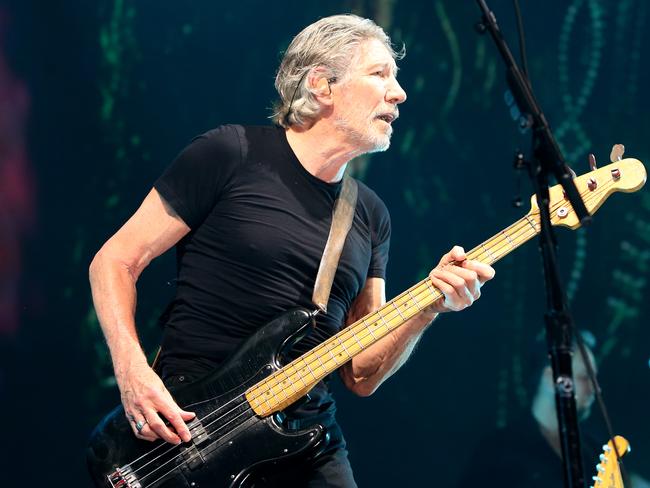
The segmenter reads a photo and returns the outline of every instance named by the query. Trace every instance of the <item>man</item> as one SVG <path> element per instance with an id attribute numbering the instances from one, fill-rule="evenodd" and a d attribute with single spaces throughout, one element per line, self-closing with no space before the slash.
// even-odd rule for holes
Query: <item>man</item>
<path id="1" fill-rule="evenodd" d="M 348 161 L 359 155 L 388 149 L 398 105 L 407 99 L 396 78 L 396 54 L 383 30 L 369 20 L 348 14 L 325 18 L 305 28 L 289 45 L 275 79 L 280 99 L 274 119 L 278 127 L 222 126 L 195 139 L 156 183 L 138 210 L 96 255 L 89 271 L 96 310 L 110 350 L 125 411 L 137 438 L 178 443 L 191 439 L 186 423 L 194 414 L 179 408 L 165 387 L 193 380 L 215 369 L 251 333 L 286 309 L 296 305 L 313 308 L 310 295 L 330 225 L 332 208 Z M 318 316 L 316 331 L 297 345 L 295 356 L 309 350 L 351 322 L 385 304 L 385 274 L 391 225 L 386 207 L 376 194 L 359 182 L 359 195 L 353 222 L 337 271 L 327 312 Z M 481 285 L 495 275 L 492 267 L 466 259 L 463 249 L 455 246 L 429 275 L 432 282 L 445 296 L 340 368 L 344 385 L 361 396 L 369 395 L 405 362 L 426 326 L 441 312 L 464 309 L 479 297 Z M 160 365 L 162 379 L 149 367 L 138 342 L 134 320 L 136 279 L 149 262 L 176 244 L 179 286 L 165 325 Z M 335 405 L 325 381 L 316 385 L 307 403 L 287 410 L 296 426 L 316 420 L 327 428 L 331 439 L 324 453 L 286 478 L 265 479 L 266 486 L 355 486 L 343 438 L 334 417 Z"/>

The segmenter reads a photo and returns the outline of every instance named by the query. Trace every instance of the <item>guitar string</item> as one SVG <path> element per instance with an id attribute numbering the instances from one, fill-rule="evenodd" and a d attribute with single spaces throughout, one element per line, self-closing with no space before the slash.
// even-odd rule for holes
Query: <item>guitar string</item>
<path id="1" fill-rule="evenodd" d="M 503 235 L 504 237 L 508 235 L 506 231 L 512 228 L 514 228 L 514 226 L 520 226 L 520 227 L 515 234 L 510 234 L 509 236 L 510 238 L 515 240 L 515 243 L 520 237 L 516 236 L 521 228 L 526 229 L 528 229 L 524 232 L 529 232 L 530 227 L 527 226 L 531 225 L 531 224 L 527 217 L 534 217 L 540 214 L 537 213 L 539 212 L 531 212 L 504 230 L 497 234 L 492 238 L 490 240 L 497 241 L 500 243 L 504 240 L 499 236 Z M 523 241 L 519 242 L 518 241 L 516 246 L 514 246 L 506 237 L 505 240 L 509 242 L 506 244 L 512 248 L 511 250 L 513 250 L 529 240 L 532 236 L 536 235 L 538 232 L 537 228 L 535 228 L 533 233 L 529 236 L 525 236 Z M 246 403 L 247 400 L 244 397 L 242 402 L 237 405 L 238 406 L 233 409 L 232 409 L 228 412 L 227 412 L 222 416 L 212 421 L 203 428 L 206 428 L 222 418 L 236 410 L 238 407 Z M 489 257 L 487 258 L 492 259 L 494 260 L 490 262 L 495 262 L 503 257 L 512 251 L 507 252 L 502 255 L 496 257 L 489 255 L 491 254 L 484 249 L 479 253 L 477 257 L 480 256 L 485 253 Z M 200 420 L 202 420 L 209 417 L 213 415 L 233 401 L 237 400 L 233 399 L 222 406 L 219 409 L 212 412 L 208 414 L 204 417 Z M 478 251 L 480 247 L 484 247 L 487 244 L 489 244 L 489 240 L 480 245 L 479 246 L 468 253 L 468 258 L 471 259 L 476 259 L 471 257 L 470 256 L 473 252 Z M 585 199 L 593 200 L 593 198 L 588 198 L 596 195 L 594 193 L 590 191 L 589 193 L 585 192 L 585 194 L 581 194 L 584 200 Z M 499 250 L 503 248 L 504 246 L 495 249 L 496 245 L 492 245 L 494 246 L 491 246 L 492 252 L 496 255 L 498 254 Z M 550 210 L 555 210 L 557 206 L 559 206 L 563 205 L 563 201 L 555 205 L 550 207 Z M 291 363 L 281 370 L 280 371 L 288 369 L 288 367 L 292 366 L 293 363 L 297 361 L 302 358 L 298 358 L 298 359 Z M 398 298 L 404 296 L 404 292 L 403 294 L 390 301 L 389 304 L 392 303 L 396 302 Z M 243 414 L 247 412 L 246 411 L 232 419 L 227 423 L 230 423 L 238 418 Z M 320 346 L 311 351 L 310 351 L 309 355 L 313 355 Z M 272 391 L 272 389 L 280 384 L 281 383 L 277 383 L 270 387 Z M 147 455 L 147 452 L 146 454 L 137 459 L 138 460 L 133 461 L 134 463 L 141 459 Z M 390 323 L 390 321 L 391 321 L 398 316 L 396 315 L 388 319 Z M 227 434 L 225 435 L 228 435 L 236 430 L 236 429 L 240 426 L 236 427 Z M 267 383 L 270 378 L 265 379 L 267 380 L 262 380 L 261 383 Z M 427 294 L 429 293 L 428 289 L 422 290 Z M 352 326 L 345 329 L 343 330 L 348 330 L 352 328 L 354 325 L 353 323 Z M 297 371 L 293 373 L 291 373 L 291 377 L 297 374 Z M 223 427 L 223 426 L 222 426 L 212 432 L 215 432 L 219 430 Z M 422 293 L 423 292 L 418 292 L 417 296 L 419 297 Z M 414 288 L 418 288 L 421 284 L 417 284 Z M 369 333 L 365 336 L 360 338 L 362 339 L 366 337 L 368 337 Z M 347 341 L 353 337 L 349 337 L 344 340 Z M 257 396 L 253 398 L 258 399 L 260 395 Z M 165 454 L 166 453 L 162 453 L 158 458 Z M 441 292 L 440 291 L 436 289 L 439 294 L 441 294 Z M 192 459 L 191 458 L 186 461 L 184 462 L 188 462 Z M 288 376 L 285 371 L 284 375 L 288 377 Z M 179 446 L 173 446 L 172 449 L 173 449 Z M 325 343 L 330 343 L 331 341 L 329 340 Z M 357 354 L 358 352 L 351 355 L 353 356 Z M 326 360 L 326 364 L 327 363 L 331 360 Z M 243 397 L 238 397 L 237 399 L 241 399 Z M 601 193 L 602 191 L 605 188 L 601 188 Z M 152 449 L 149 454 L 154 451 Z M 602 186 L 606 186 L 607 184 L 606 183 Z M 440 298 L 441 295 L 440 295 L 436 298 Z M 166 473 L 163 477 L 168 474 L 170 473 Z M 363 323 L 363 320 L 359 321 Z M 276 396 L 275 392 L 273 395 Z M 304 359 L 303 357 L 303 361 L 305 361 Z M 335 363 L 336 365 L 336 361 L 334 361 Z M 396 327 L 393 328 L 397 328 L 397 325 Z M 330 352 L 331 354 L 331 351 L 327 351 Z M 291 382 L 290 378 L 289 381 Z M 169 472 L 173 472 L 173 469 L 172 471 Z M 587 197 L 584 196 L 587 195 Z M 255 386 L 252 387 L 255 388 Z M 161 444 L 164 445 L 166 444 Z"/>

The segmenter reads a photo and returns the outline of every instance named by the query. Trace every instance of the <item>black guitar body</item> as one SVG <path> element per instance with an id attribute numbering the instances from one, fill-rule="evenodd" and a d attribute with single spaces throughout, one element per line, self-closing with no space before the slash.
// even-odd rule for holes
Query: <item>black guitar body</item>
<path id="1" fill-rule="evenodd" d="M 245 342 L 232 357 L 216 371 L 192 384 L 170 392 L 183 409 L 196 412 L 196 418 L 188 423 L 192 436 L 192 441 L 176 446 L 160 441 L 153 443 L 137 439 L 133 434 L 122 407 L 118 407 L 105 417 L 92 433 L 87 452 L 88 467 L 95 485 L 102 488 L 189 487 L 238 487 L 248 485 L 256 471 L 280 466 L 283 462 L 315 456 L 327 444 L 327 434 L 322 426 L 316 425 L 306 429 L 293 431 L 284 428 L 281 413 L 264 418 L 257 416 L 243 396 L 247 389 L 282 367 L 279 357 L 312 329 L 312 316 L 307 310 L 296 308 L 287 312 L 260 329 Z"/>

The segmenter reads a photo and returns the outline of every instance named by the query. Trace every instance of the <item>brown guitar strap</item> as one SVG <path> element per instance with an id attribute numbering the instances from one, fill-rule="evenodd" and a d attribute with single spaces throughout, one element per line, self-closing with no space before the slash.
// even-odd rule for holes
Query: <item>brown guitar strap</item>
<path id="1" fill-rule="evenodd" d="M 348 231 L 351 227 L 356 206 L 358 191 L 357 182 L 352 178 L 345 175 L 340 195 L 334 205 L 331 228 L 320 263 L 314 287 L 312 300 L 319 310 L 325 313 L 327 312 L 327 306 L 333 282 Z"/>

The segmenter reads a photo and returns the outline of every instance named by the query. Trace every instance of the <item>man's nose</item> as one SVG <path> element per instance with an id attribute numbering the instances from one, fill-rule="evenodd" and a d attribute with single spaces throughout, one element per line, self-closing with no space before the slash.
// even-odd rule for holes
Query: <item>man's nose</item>
<path id="1" fill-rule="evenodd" d="M 387 101 L 391 103 L 399 104 L 404 102 L 407 98 L 406 92 L 404 90 L 396 79 L 393 79 L 393 81 L 387 92 Z"/>

